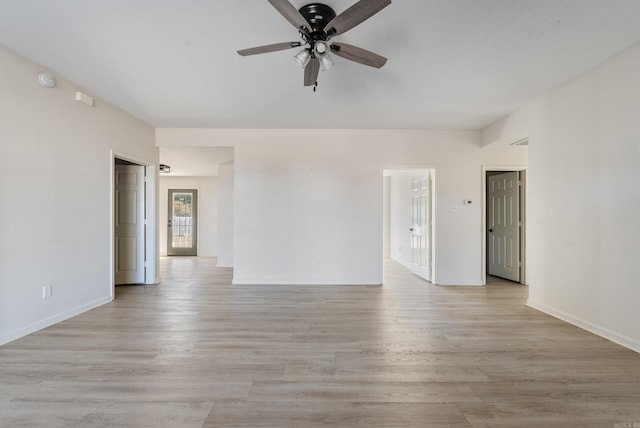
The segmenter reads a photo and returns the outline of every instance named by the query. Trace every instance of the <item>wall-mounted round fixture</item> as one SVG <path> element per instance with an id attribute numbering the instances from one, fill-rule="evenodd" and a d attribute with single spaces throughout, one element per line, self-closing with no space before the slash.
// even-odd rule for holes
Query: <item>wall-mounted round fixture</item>
<path id="1" fill-rule="evenodd" d="M 38 82 L 43 86 L 48 88 L 52 88 L 55 87 L 56 83 L 55 79 L 51 74 L 44 72 L 39 72 L 38 75 Z"/>

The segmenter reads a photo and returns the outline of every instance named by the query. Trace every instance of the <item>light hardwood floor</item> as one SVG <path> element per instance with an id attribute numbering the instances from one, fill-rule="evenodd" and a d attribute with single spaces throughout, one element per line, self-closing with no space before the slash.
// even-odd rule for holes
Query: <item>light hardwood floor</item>
<path id="1" fill-rule="evenodd" d="M 118 287 L 115 302 L 0 347 L 0 426 L 83 427 L 110 426 L 145 427 L 540 427 L 615 427 L 617 423 L 640 423 L 640 355 L 525 306 L 527 287 L 495 279 L 486 287 L 437 287 L 419 280 L 396 263 L 385 263 L 385 286 L 230 286 L 231 270 L 215 268 L 215 258 L 165 258 L 161 260 L 163 282 L 159 285 Z"/>

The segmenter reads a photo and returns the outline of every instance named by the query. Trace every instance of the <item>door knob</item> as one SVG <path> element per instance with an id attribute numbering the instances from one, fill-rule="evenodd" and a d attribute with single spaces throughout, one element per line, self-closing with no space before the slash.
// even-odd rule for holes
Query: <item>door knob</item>
<path id="1" fill-rule="evenodd" d="M 493 231 L 493 229 L 491 228 L 488 230 L 491 234 Z"/>
<path id="2" fill-rule="evenodd" d="M 412 232 L 414 231 L 414 228 L 409 228 L 409 231 Z"/>

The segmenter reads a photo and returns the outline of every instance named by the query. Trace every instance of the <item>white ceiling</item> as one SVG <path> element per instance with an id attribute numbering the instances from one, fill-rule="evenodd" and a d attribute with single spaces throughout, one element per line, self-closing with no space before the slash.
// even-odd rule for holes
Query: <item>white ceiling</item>
<path id="1" fill-rule="evenodd" d="M 234 162 L 234 149 L 231 147 L 200 147 L 196 148 L 160 148 L 160 163 L 165 164 L 170 166 L 171 172 L 167 175 L 174 176 L 196 176 L 200 177 L 209 176 L 218 176 L 219 165 L 224 164 L 229 164 Z"/>
<path id="2" fill-rule="evenodd" d="M 110 101 L 156 127 L 277 128 L 407 128 L 480 129 L 518 107 L 640 41 L 640 0 L 396 0 L 379 14 L 336 39 L 365 48 L 390 58 L 386 66 L 378 70 L 335 57 L 336 67 L 320 75 L 318 93 L 302 85 L 303 73 L 292 58 L 298 49 L 248 57 L 237 56 L 236 50 L 258 45 L 298 40 L 297 31 L 265 0 L 0 0 L 0 43 L 84 87 L 92 95 Z M 356 1 L 325 0 L 338 14 Z M 291 0 L 296 8 L 309 1 Z"/>

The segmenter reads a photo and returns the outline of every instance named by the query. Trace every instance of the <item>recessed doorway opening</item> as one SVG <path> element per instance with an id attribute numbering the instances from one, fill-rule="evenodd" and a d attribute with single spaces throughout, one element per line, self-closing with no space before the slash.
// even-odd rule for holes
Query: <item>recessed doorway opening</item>
<path id="1" fill-rule="evenodd" d="M 390 258 L 406 267 L 415 275 L 425 280 L 435 284 L 437 277 L 436 269 L 435 234 L 435 169 L 429 168 L 421 169 L 384 169 L 383 175 L 383 258 Z"/>
<path id="2" fill-rule="evenodd" d="M 526 179 L 526 167 L 503 167 L 483 167 L 482 177 L 483 181 L 483 222 L 483 241 L 482 276 L 486 285 L 488 276 L 527 285 L 526 258 L 526 198 L 527 194 Z"/>
<path id="3" fill-rule="evenodd" d="M 115 286 L 126 284 L 152 284 L 157 283 L 156 219 L 156 187 L 157 165 L 152 164 L 128 155 L 111 151 L 111 249 L 110 253 L 111 281 L 111 298 L 115 298 Z"/>

